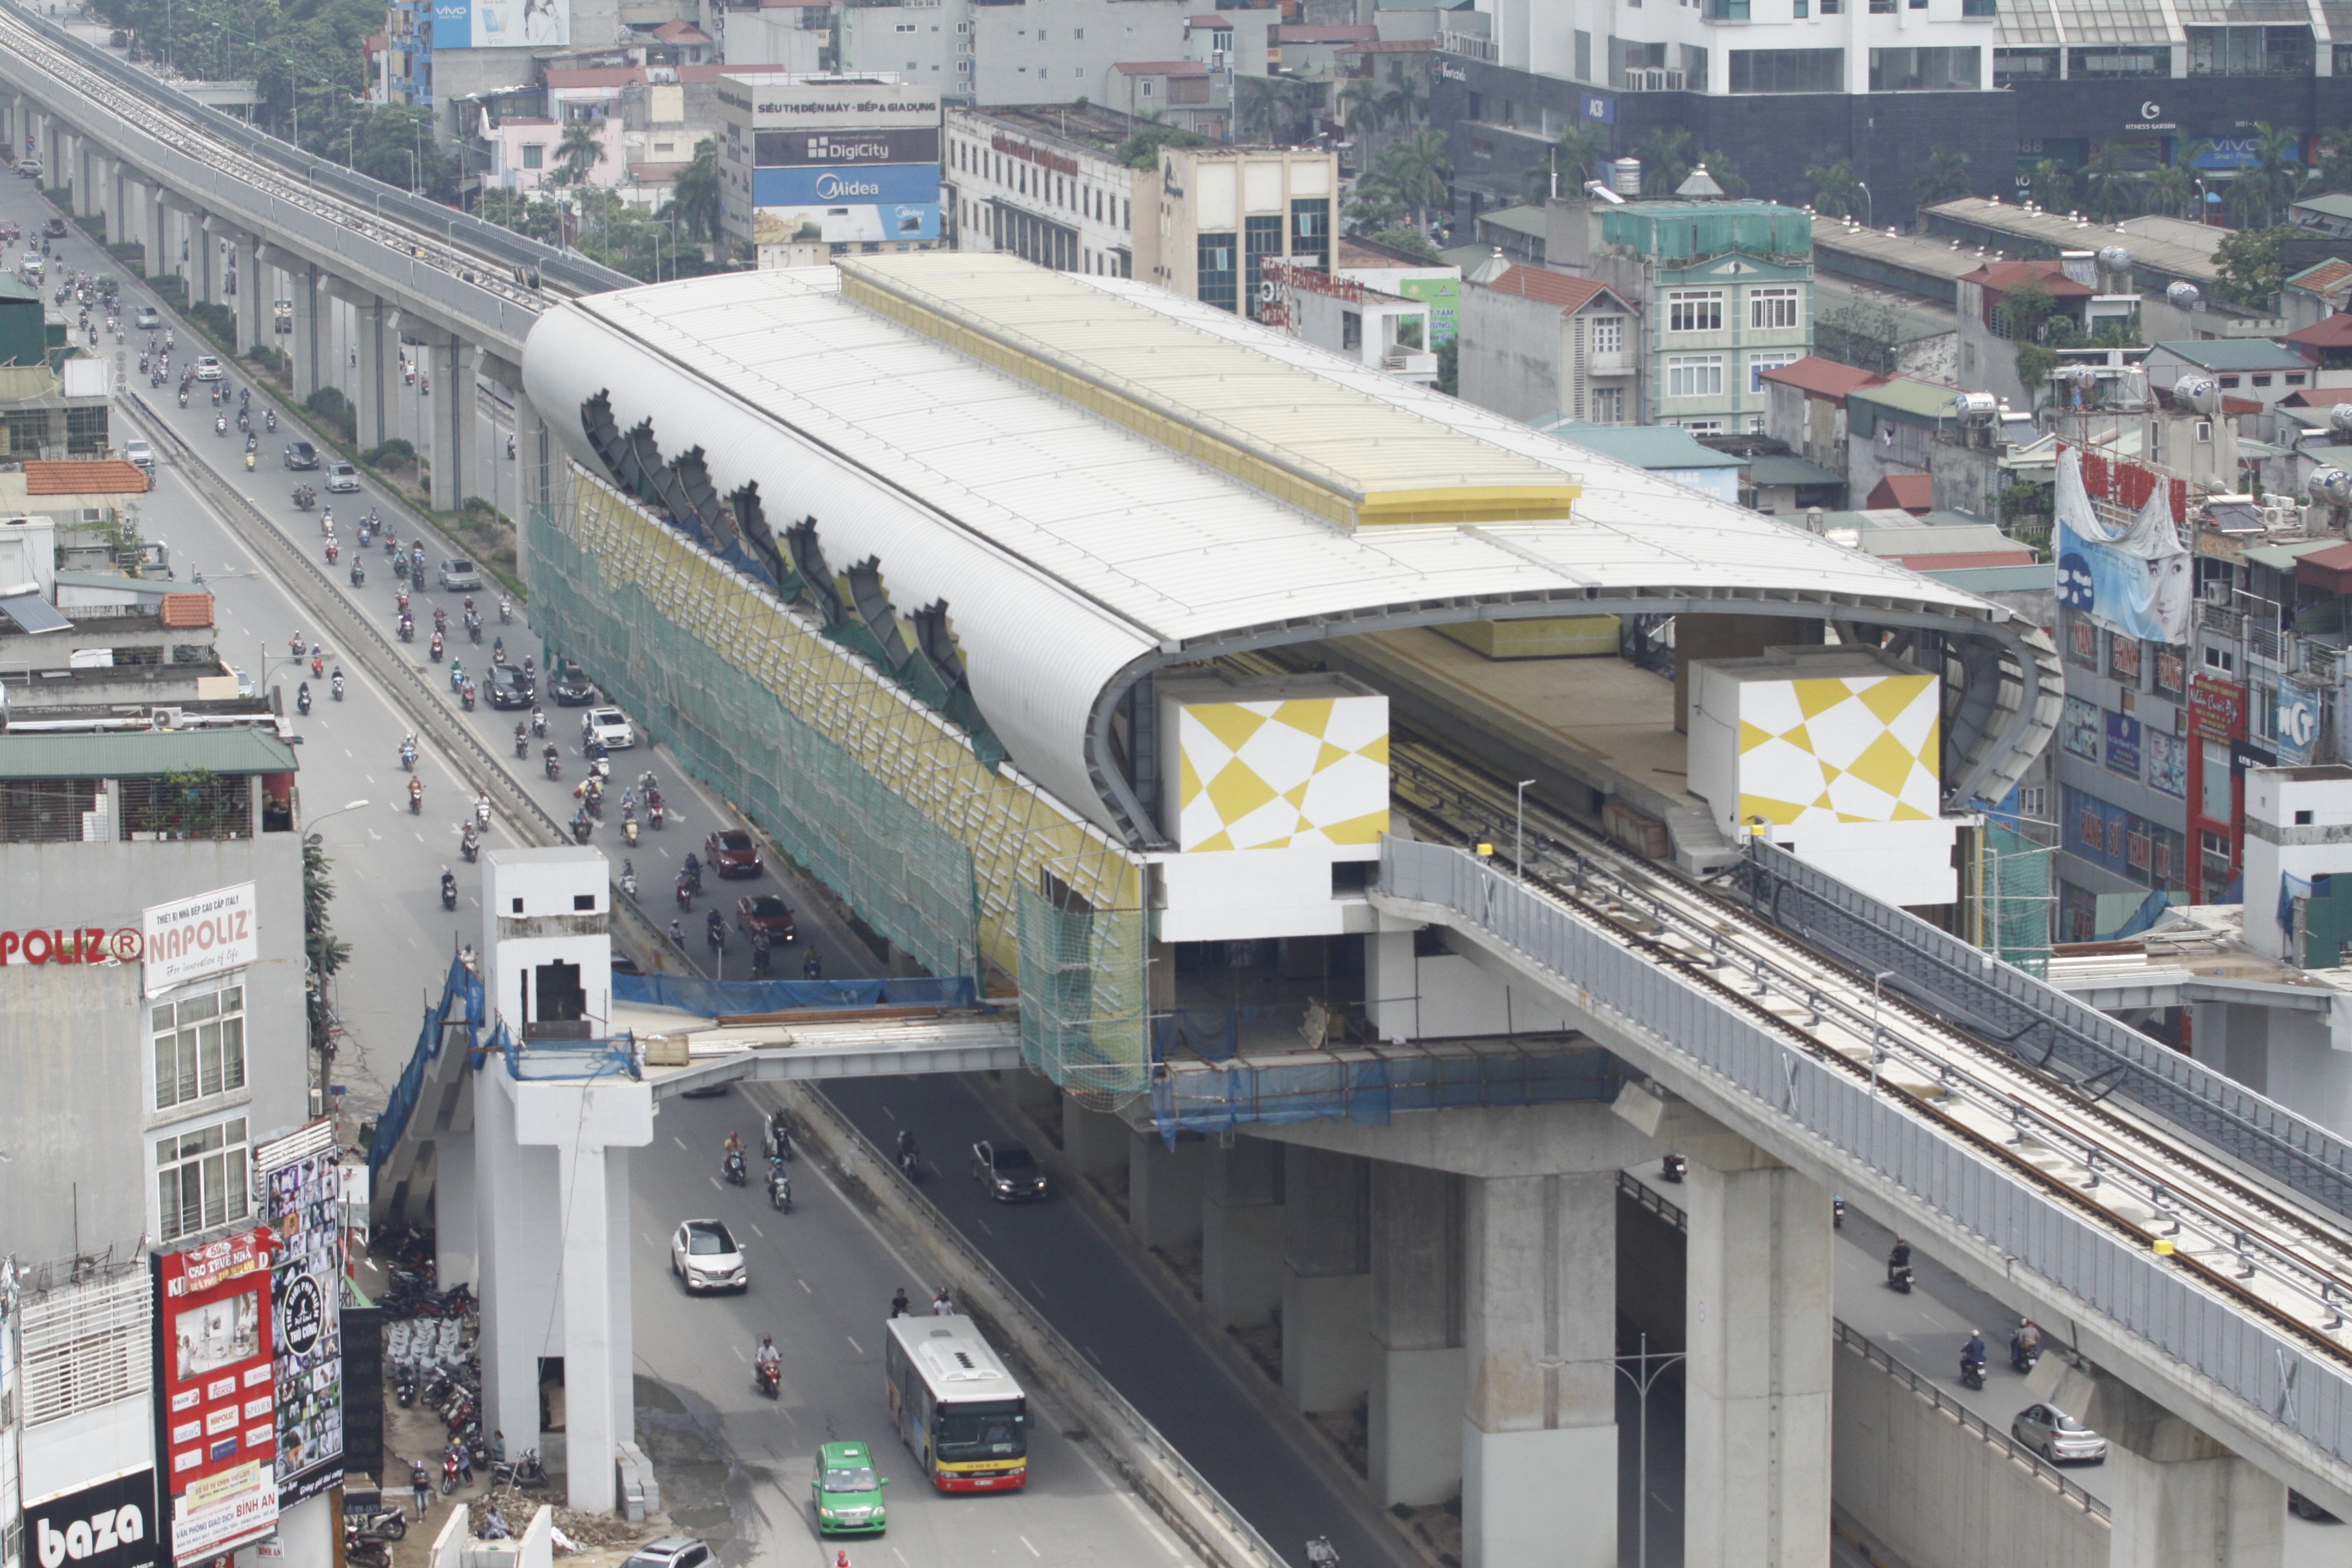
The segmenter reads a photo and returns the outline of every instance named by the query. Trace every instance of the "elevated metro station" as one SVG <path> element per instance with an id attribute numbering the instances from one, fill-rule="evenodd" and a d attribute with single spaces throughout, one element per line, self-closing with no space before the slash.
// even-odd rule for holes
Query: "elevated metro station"
<path id="1" fill-rule="evenodd" d="M 1811 1564 L 1829 1555 L 1834 1191 L 2012 1310 L 2067 1325 L 2068 1373 L 2132 1424 L 2117 1448 L 2153 1518 L 2224 1508 L 2237 1532 L 2188 1545 L 2116 1527 L 2116 1562 L 2276 1563 L 2287 1486 L 2352 1508 L 2352 1376 L 2336 1282 L 2352 1286 L 2352 1151 L 2289 1111 L 2199 1070 L 1969 945 L 1978 828 L 2048 739 L 2061 700 L 2053 650 L 2001 607 L 1140 284 L 1042 271 L 1006 257 L 934 253 L 692 280 L 572 300 L 534 326 L 522 376 L 546 429 L 523 545 L 535 626 L 915 966 L 1017 1000 L 1023 1059 L 1061 1090 L 1065 1153 L 1082 1167 L 1122 1161 L 1137 1231 L 1198 1239 L 1211 1314 L 1234 1326 L 1279 1321 L 1285 1392 L 1301 1411 L 1366 1410 L 1370 1482 L 1388 1504 L 1460 1503 L 1467 1564 L 1615 1563 L 1616 1343 L 1628 1291 L 1664 1298 L 1685 1354 L 1686 1562 Z M 1692 1162 L 1685 1218 L 1670 1242 L 1618 1226 L 1621 1174 L 1671 1151 Z M 2299 1217 L 2290 1241 L 2250 1248 L 2247 1173 Z M 2031 1488 L 2001 1527 L 2033 1528 Z"/>

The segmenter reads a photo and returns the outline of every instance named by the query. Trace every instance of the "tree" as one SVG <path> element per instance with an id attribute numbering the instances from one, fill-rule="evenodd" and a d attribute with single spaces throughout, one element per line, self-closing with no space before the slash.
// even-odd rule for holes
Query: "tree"
<path id="1" fill-rule="evenodd" d="M 720 184 L 717 165 L 716 138 L 705 138 L 697 142 L 693 160 L 673 178 L 671 197 L 661 216 L 676 223 L 680 238 L 716 246 L 719 240 L 720 209 Z"/>
<path id="2" fill-rule="evenodd" d="M 1809 167 L 1804 175 L 1814 187 L 1813 208 L 1822 216 L 1835 219 L 1854 216 L 1864 208 L 1864 201 L 1859 181 L 1850 160 L 1841 159 L 1828 165 Z"/>
<path id="3" fill-rule="evenodd" d="M 438 202 L 453 202 L 457 195 L 457 167 L 449 147 L 436 139 L 431 108 L 423 106 L 390 105 L 375 107 L 354 121 L 348 147 L 352 166 L 359 172 L 390 185 L 423 193 Z"/>
<path id="4" fill-rule="evenodd" d="M 1390 67 L 1387 88 L 1383 93 L 1381 102 L 1383 117 L 1388 122 L 1402 127 L 1417 124 L 1426 114 L 1426 97 L 1418 79 L 1407 74 L 1400 63 L 1392 60 Z"/>
<path id="5" fill-rule="evenodd" d="M 1118 148 L 1113 155 L 1119 163 L 1135 169 L 1149 170 L 1158 167 L 1160 151 L 1164 147 L 1188 148 L 1209 145 L 1209 139 L 1187 129 L 1150 121 L 1144 123 Z"/>
<path id="6" fill-rule="evenodd" d="M 2317 190 L 2327 192 L 2352 192 L 2352 128 L 2344 128 L 2326 134 L 2322 140 L 2320 162 L 2311 176 L 2312 183 Z"/>
<path id="7" fill-rule="evenodd" d="M 1636 144 L 1633 154 L 1643 164 L 1643 194 L 1649 195 L 1670 195 L 1688 175 L 1690 166 L 1685 153 L 1692 137 L 1688 130 L 1670 131 L 1659 126 Z"/>
<path id="8" fill-rule="evenodd" d="M 1395 193 L 1397 199 L 1414 215 L 1417 223 L 1425 225 L 1430 209 L 1448 205 L 1450 163 L 1445 155 L 1445 133 L 1433 129 L 1422 129 L 1383 148 L 1374 174 Z"/>
<path id="9" fill-rule="evenodd" d="M 2254 163 L 2242 173 L 2232 186 L 2251 185 L 2245 204 L 2248 214 L 2259 211 L 2259 216 L 2249 216 L 2243 221 L 2246 227 L 2267 226 L 2275 221 L 2277 208 L 2292 201 L 2305 178 L 2295 157 L 2301 140 L 2294 131 L 2273 127 L 2266 121 L 2255 122 Z"/>
<path id="10" fill-rule="evenodd" d="M 2072 337 L 2071 323 L 2058 314 L 2055 300 L 2040 282 L 2030 279 L 2007 291 L 1998 310 L 2002 324 L 2016 343 L 2014 368 L 2031 403 L 2037 404 L 2049 377 L 2060 362 L 2057 338 Z"/>
<path id="11" fill-rule="evenodd" d="M 2075 197 L 2074 178 L 2067 170 L 2053 159 L 2042 159 L 2029 173 L 2030 197 L 2035 205 L 2048 211 L 2063 212 L 2072 210 Z"/>
<path id="12" fill-rule="evenodd" d="M 1969 161 L 1966 154 L 1939 149 L 1933 153 L 1930 171 L 1914 184 L 1915 201 L 1921 206 L 1955 199 L 1970 194 L 1971 186 L 1968 173 Z"/>
<path id="13" fill-rule="evenodd" d="M 2141 195 L 2147 210 L 2177 218 L 2194 201 L 2198 194 L 2191 176 L 2182 167 L 2166 164 L 2145 176 Z"/>
<path id="14" fill-rule="evenodd" d="M 2225 238 L 2213 254 L 2219 274 L 2217 291 L 2227 301 L 2266 312 L 2273 309 L 2285 276 L 2280 243 L 2294 232 L 2283 226 L 2244 229 Z"/>
<path id="15" fill-rule="evenodd" d="M 1358 144 L 1357 166 L 1368 167 L 1376 147 L 1374 139 L 1385 118 L 1384 94 L 1377 82 L 1368 77 L 1351 81 L 1342 91 L 1339 98 L 1342 123 Z"/>
<path id="16" fill-rule="evenodd" d="M 555 153 L 555 167 L 551 182 L 560 186 L 575 186 L 586 183 L 591 173 L 604 159 L 604 150 L 596 121 L 574 120 L 566 125 Z"/>
<path id="17" fill-rule="evenodd" d="M 1278 142 L 1286 139 L 1286 134 L 1297 114 L 1297 82 L 1290 79 L 1268 76 L 1244 76 L 1239 79 L 1241 99 L 1237 116 L 1246 133 L 1255 132 L 1255 140 L 1264 142 Z"/>
<path id="18" fill-rule="evenodd" d="M 334 938 L 330 910 L 336 892 L 331 878 L 331 865 L 318 834 L 310 833 L 303 838 L 304 943 L 309 973 L 307 1008 L 311 1047 L 324 1055 L 331 1050 L 331 1014 L 327 999 L 327 985 L 351 954 L 349 944 Z"/>
<path id="19" fill-rule="evenodd" d="M 1728 197 L 1742 197 L 1748 194 L 1748 184 L 1727 153 L 1719 149 L 1701 149 L 1698 161 Z"/>
<path id="20" fill-rule="evenodd" d="M 1593 122 L 1580 121 L 1564 132 L 1554 145 L 1545 163 L 1529 170 L 1529 200 L 1538 202 L 1552 193 L 1555 177 L 1560 193 L 1575 195 L 1588 179 L 1599 177 L 1600 166 L 1609 152 L 1602 129 Z"/>
<path id="21" fill-rule="evenodd" d="M 2119 142 L 2111 141 L 2102 144 L 2097 153 L 2081 172 L 2089 208 L 2102 222 L 2112 221 L 2119 212 L 2128 213 L 2132 204 L 2134 180 L 2125 167 L 2123 148 Z"/>

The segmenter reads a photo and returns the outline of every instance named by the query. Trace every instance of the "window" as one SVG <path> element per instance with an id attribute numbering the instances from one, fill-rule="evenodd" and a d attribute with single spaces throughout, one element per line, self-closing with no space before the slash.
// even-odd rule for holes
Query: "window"
<path id="1" fill-rule="evenodd" d="M 195 772 L 149 778 L 123 779 L 116 783 L 122 840 L 194 839 L 236 839 L 251 836 L 252 777 L 241 775 L 226 776 Z"/>
<path id="2" fill-rule="evenodd" d="M 1574 75 L 1578 80 L 1590 80 L 1591 77 L 1591 33 L 1584 30 L 1576 30 L 1574 34 Z"/>
<path id="3" fill-rule="evenodd" d="M 1342 311 L 1342 352 L 1360 352 L 1362 344 L 1362 318 L 1360 313 L 1356 311 Z"/>
<path id="4" fill-rule="evenodd" d="M 1733 93 L 1822 93 L 1844 91 L 1844 53 L 1843 49 L 1730 50 L 1729 91 Z M 1823 14 L 1828 16 L 1832 0 L 1823 0 Z"/>
<path id="5" fill-rule="evenodd" d="M 1244 309 L 1252 319 L 1258 318 L 1261 303 L 1260 295 L 1264 262 L 1269 257 L 1279 261 L 1283 253 L 1283 219 L 1279 215 L 1246 216 L 1245 221 L 1245 242 Z"/>
<path id="6" fill-rule="evenodd" d="M 32 1428 L 126 1399 L 150 1387 L 152 1361 L 152 1288 L 144 1268 L 110 1279 L 95 1280 L 27 1298 L 21 1306 L 22 1408 L 25 1424 Z"/>
<path id="7" fill-rule="evenodd" d="M 91 836 L 89 817 L 105 812 L 103 782 L 96 779 L 27 779 L 0 783 L 0 843 L 77 842 Z"/>
<path id="8" fill-rule="evenodd" d="M 1589 319 L 1590 350 L 1593 357 L 1616 356 L 1623 352 L 1623 317 L 1605 316 Z"/>
<path id="9" fill-rule="evenodd" d="M 1667 396 L 1677 398 L 1722 396 L 1724 390 L 1725 356 L 1720 354 L 1669 355 L 1666 360 Z"/>
<path id="10" fill-rule="evenodd" d="M 1238 276 L 1235 261 L 1236 236 L 1230 232 L 1198 235 L 1196 247 L 1198 296 L 1202 301 L 1231 311 L 1238 310 Z"/>
<path id="11" fill-rule="evenodd" d="M 2083 46 L 2067 49 L 2069 78 L 2104 78 L 2107 79 L 2168 78 L 2171 74 L 2171 48 L 2168 46 Z"/>
<path id="12" fill-rule="evenodd" d="M 2185 26 L 2189 76 L 2311 76 L 2315 67 L 2315 50 L 2309 26 Z"/>
<path id="13" fill-rule="evenodd" d="M 1703 16 L 1711 21 L 1746 21 L 1749 19 L 1750 0 L 1703 0 Z"/>
<path id="14" fill-rule="evenodd" d="M 170 1241 L 246 1218 L 248 1213 L 247 1122 L 242 1117 L 198 1131 L 156 1141 L 159 1240 Z"/>
<path id="15" fill-rule="evenodd" d="M 2057 48 L 1995 48 L 1993 64 L 1993 85 L 1996 89 L 2026 83 L 2056 80 L 2059 77 L 2061 54 Z M 1966 4 L 1975 4 L 1978 0 L 1966 0 Z"/>
<path id="16" fill-rule="evenodd" d="M 1794 363 L 1802 355 L 1793 352 L 1774 353 L 1752 354 L 1748 359 L 1748 391 L 1752 394 L 1762 394 L 1765 390 L 1761 377 L 1765 372 Z"/>
<path id="17" fill-rule="evenodd" d="M 243 1089 L 246 1079 L 243 997 L 241 985 L 154 1006 L 150 1013 L 154 1067 L 154 1107 L 159 1110 Z"/>
<path id="18" fill-rule="evenodd" d="M 2305 373 L 2287 373 L 2284 377 L 2284 384 L 2291 386 L 2300 386 L 2304 384 L 2306 379 Z"/>
<path id="19" fill-rule="evenodd" d="M 1302 258 L 1312 256 L 1327 266 L 1330 247 L 1329 203 L 1328 198 L 1295 199 L 1291 205 L 1291 253 L 1296 258 Z"/>
<path id="20" fill-rule="evenodd" d="M 1869 10 L 1871 14 L 1895 14 L 1897 8 L 1895 0 L 1869 0 Z"/>
<path id="21" fill-rule="evenodd" d="M 2095 704 L 2080 698 L 2069 697 L 2064 700 L 2061 729 L 2062 747 L 2067 753 L 2095 762 L 2099 760 L 2099 743 L 2102 728 L 2102 711 Z"/>
<path id="22" fill-rule="evenodd" d="M 1807 19 L 1810 14 L 1809 0 L 1793 0 L 1793 15 L 1796 19 Z"/>
<path id="23" fill-rule="evenodd" d="M 544 167 L 544 143 L 525 143 L 522 148 L 522 168 L 535 170 Z"/>
<path id="24" fill-rule="evenodd" d="M 1981 48 L 1975 47 L 1875 48 L 1870 52 L 1870 91 L 1895 91 L 1975 90 L 1980 84 Z"/>
<path id="25" fill-rule="evenodd" d="M 1752 288 L 1749 291 L 1749 329 L 1757 331 L 1793 330 L 1800 326 L 1800 290 L 1793 287 Z"/>
<path id="26" fill-rule="evenodd" d="M 1962 17 L 1995 17 L 1998 14 L 1998 0 L 1962 0 Z"/>
<path id="27" fill-rule="evenodd" d="M 1711 331 L 1721 331 L 1723 324 L 1724 290 L 1676 290 L 1668 292 L 1668 331 L 1673 332 Z"/>
<path id="28" fill-rule="evenodd" d="M 1591 393 L 1593 423 L 1604 425 L 1620 425 L 1624 423 L 1625 392 L 1622 388 L 1599 388 Z"/>

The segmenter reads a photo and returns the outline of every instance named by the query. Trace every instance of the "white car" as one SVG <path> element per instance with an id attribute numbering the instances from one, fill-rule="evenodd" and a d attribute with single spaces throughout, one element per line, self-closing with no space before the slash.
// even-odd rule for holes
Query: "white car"
<path id="1" fill-rule="evenodd" d="M 206 354 L 199 356 L 194 360 L 192 372 L 194 378 L 199 381 L 216 381 L 224 379 L 226 373 L 217 356 Z"/>
<path id="2" fill-rule="evenodd" d="M 442 560 L 438 569 L 438 580 L 443 592 L 470 592 L 482 590 L 484 584 L 478 570 L 469 558 L 457 557 Z"/>
<path id="3" fill-rule="evenodd" d="M 748 1290 L 748 1264 L 727 1227 L 718 1219 L 693 1219 L 683 1223 L 673 1236 L 671 1249 L 671 1268 L 689 1294 L 716 1289 Z"/>
<path id="4" fill-rule="evenodd" d="M 2071 1415 L 2047 1404 L 2036 1404 L 2021 1412 L 2012 1422 L 2011 1436 L 2021 1445 L 2040 1453 L 2044 1459 L 2055 1463 L 2078 1461 L 2102 1464 L 2108 1456 L 2108 1440 Z"/>
<path id="5" fill-rule="evenodd" d="M 609 751 L 631 748 L 637 742 L 633 727 L 623 710 L 615 706 L 591 708 L 583 718 L 583 745 L 601 743 Z"/>
<path id="6" fill-rule="evenodd" d="M 161 317 L 156 308 L 151 305 L 144 305 L 138 308 L 134 317 L 134 326 L 141 330 L 152 330 L 161 326 Z"/>
<path id="7" fill-rule="evenodd" d="M 125 441 L 121 450 L 122 458 L 152 474 L 155 467 L 155 457 L 151 444 L 143 439 L 132 438 Z"/>
<path id="8" fill-rule="evenodd" d="M 347 460 L 337 460 L 329 465 L 323 489 L 330 493 L 351 493 L 358 491 L 362 489 L 357 468 Z"/>

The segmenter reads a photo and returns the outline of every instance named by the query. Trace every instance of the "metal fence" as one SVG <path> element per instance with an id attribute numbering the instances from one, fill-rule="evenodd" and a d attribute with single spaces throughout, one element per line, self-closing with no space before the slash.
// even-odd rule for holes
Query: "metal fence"
<path id="1" fill-rule="evenodd" d="M 2110 1506 L 2093 1497 L 2063 1471 L 1954 1398 L 1937 1382 L 1912 1368 L 1841 1320 L 1833 1324 L 1839 1343 L 1898 1381 L 1982 1440 L 2000 1450 L 2094 1518 L 2112 1521 Z"/>
<path id="2" fill-rule="evenodd" d="M 1890 986 L 1978 1031 L 1983 1037 L 2037 1067 L 2066 1076 L 2094 1094 L 2114 1092 L 2199 1135 L 2254 1169 L 2339 1214 L 2352 1215 L 2352 1149 L 2326 1130 L 2097 1011 L 2086 1004 L 1899 909 L 1877 901 L 1761 839 L 1751 839 L 1744 885 L 1759 909 L 1783 928 L 1824 946 L 1865 973 L 1893 970 Z"/>
<path id="3" fill-rule="evenodd" d="M 2315 1359 L 2301 1342 L 2267 1326 L 2173 1267 L 2062 1205 L 1901 1103 L 1811 1057 L 1691 977 L 1658 964 L 1536 889 L 1515 884 L 1457 848 L 1385 838 L 1381 889 L 1391 897 L 1445 908 L 1554 977 L 1552 988 L 1594 1016 L 1621 1023 L 1664 1058 L 1679 1061 L 1750 1108 L 1753 1121 L 1798 1137 L 1834 1169 L 1890 1181 L 1925 1209 L 1980 1239 L 1997 1267 L 2032 1273 L 2242 1403 L 2255 1420 L 2283 1427 L 2342 1462 L 2352 1447 L 2352 1384 L 2343 1365 Z"/>

